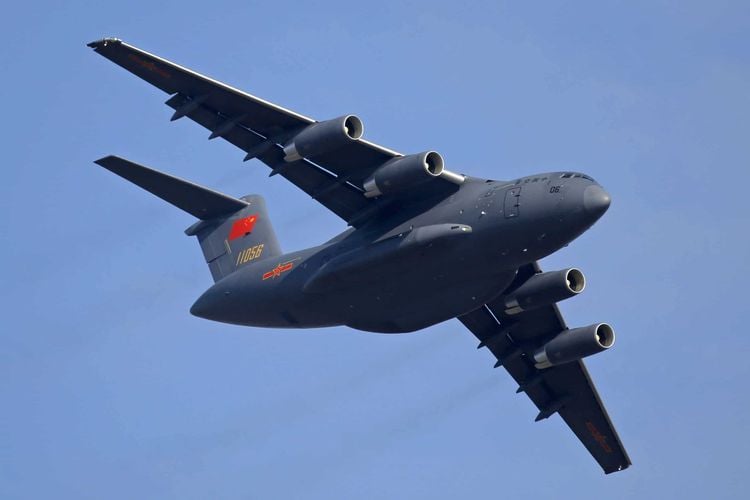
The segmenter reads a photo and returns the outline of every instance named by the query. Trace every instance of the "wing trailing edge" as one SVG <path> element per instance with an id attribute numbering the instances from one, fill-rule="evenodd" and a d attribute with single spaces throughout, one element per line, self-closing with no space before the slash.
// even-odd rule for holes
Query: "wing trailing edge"
<path id="1" fill-rule="evenodd" d="M 552 305 L 510 316 L 504 312 L 505 307 L 502 297 L 458 318 L 480 341 L 479 348 L 487 347 L 497 360 L 495 368 L 503 366 L 519 385 L 517 393 L 526 393 L 539 411 L 534 421 L 545 420 L 555 414 L 559 415 L 607 474 L 623 470 L 631 466 L 631 461 L 621 441 L 582 360 L 540 369 L 536 368 L 532 354 L 541 346 L 567 328 L 557 306 Z M 537 263 L 523 265 L 519 270 L 516 279 L 507 289 L 514 290 L 534 275 L 541 272 Z"/>

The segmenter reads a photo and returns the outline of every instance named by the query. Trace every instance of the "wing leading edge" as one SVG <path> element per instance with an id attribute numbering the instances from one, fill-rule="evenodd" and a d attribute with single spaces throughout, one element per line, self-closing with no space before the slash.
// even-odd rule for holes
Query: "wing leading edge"
<path id="1" fill-rule="evenodd" d="M 380 166 L 401 154 L 362 139 L 355 141 L 333 152 L 317 155 L 314 162 L 304 158 L 297 161 L 284 161 L 283 144 L 315 120 L 261 99 L 116 39 L 110 38 L 88 43 L 96 52 L 170 95 L 166 104 L 175 110 L 171 120 L 186 116 L 211 131 L 209 139 L 221 137 L 246 152 L 245 161 L 256 157 L 271 168 L 271 175 L 282 175 L 350 224 L 356 226 L 364 217 L 377 211 L 384 202 L 378 199 L 364 198 L 361 185 Z"/>
<path id="2" fill-rule="evenodd" d="M 480 341 L 479 347 L 487 347 L 498 360 L 494 367 L 503 366 L 519 384 L 518 393 L 525 392 L 539 410 L 536 421 L 546 419 L 555 413 L 559 414 L 607 474 L 626 469 L 631 463 L 583 362 L 579 361 L 539 370 L 535 367 L 530 355 L 546 342 L 567 328 L 556 304 L 511 316 L 505 314 L 502 304 L 490 302 L 481 308 L 458 318 Z M 541 272 L 539 266 L 535 263 L 521 267 L 511 288 L 519 286 L 535 273 Z"/>

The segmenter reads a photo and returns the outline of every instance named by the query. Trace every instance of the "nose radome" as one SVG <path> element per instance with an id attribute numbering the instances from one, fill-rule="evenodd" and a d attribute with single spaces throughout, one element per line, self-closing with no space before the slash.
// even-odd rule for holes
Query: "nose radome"
<path id="1" fill-rule="evenodd" d="M 609 207 L 611 202 L 611 198 L 607 192 L 599 185 L 592 185 L 585 188 L 584 193 L 584 207 L 587 213 L 597 218 L 601 217 L 605 213 Z"/>

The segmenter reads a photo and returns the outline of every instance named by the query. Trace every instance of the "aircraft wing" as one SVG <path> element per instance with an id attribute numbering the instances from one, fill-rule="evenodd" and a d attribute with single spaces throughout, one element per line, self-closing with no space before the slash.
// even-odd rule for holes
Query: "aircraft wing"
<path id="1" fill-rule="evenodd" d="M 480 340 L 479 347 L 487 347 L 498 360 L 495 367 L 503 366 L 519 385 L 518 393 L 525 392 L 539 410 L 537 421 L 548 418 L 555 413 L 559 414 L 607 474 L 625 469 L 632 464 L 603 405 L 583 362 L 578 361 L 542 369 L 535 368 L 532 356 L 537 349 L 567 328 L 556 305 L 531 310 L 512 315 L 505 314 L 503 304 L 498 301 L 490 303 L 458 319 Z M 519 286 L 535 273 L 542 272 L 535 262 L 520 268 L 511 289 Z"/>
<path id="2" fill-rule="evenodd" d="M 361 139 L 350 143 L 334 152 L 316 155 L 314 163 L 306 159 L 288 162 L 284 160 L 283 144 L 315 120 L 268 102 L 137 48 L 117 39 L 104 39 L 87 44 L 95 51 L 172 96 L 165 103 L 175 110 L 172 120 L 186 116 L 211 131 L 209 138 L 221 137 L 246 152 L 245 161 L 256 157 L 271 168 L 271 175 L 280 174 L 353 226 L 357 225 L 378 210 L 382 200 L 364 197 L 362 185 L 377 167 L 401 154 Z M 436 178 L 441 185 L 447 182 Z"/>

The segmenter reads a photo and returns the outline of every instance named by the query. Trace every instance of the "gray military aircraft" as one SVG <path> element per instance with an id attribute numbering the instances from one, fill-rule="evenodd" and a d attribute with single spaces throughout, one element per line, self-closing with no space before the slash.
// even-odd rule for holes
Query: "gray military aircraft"
<path id="1" fill-rule="evenodd" d="M 450 172 L 436 151 L 404 155 L 362 139 L 363 123 L 353 114 L 320 122 L 263 100 L 110 37 L 87 44 L 98 53 L 172 96 L 165 103 L 174 110 L 172 121 L 185 116 L 210 130 L 209 140 L 219 137 L 246 151 L 245 161 L 256 158 L 271 168 L 270 175 L 284 177 L 347 222 L 349 229 L 322 245 L 288 253 L 281 251 L 262 197 L 253 194 L 238 199 L 114 156 L 99 159 L 96 163 L 198 218 L 185 232 L 197 237 L 215 283 L 191 306 L 192 315 L 238 325 L 283 328 L 307 328 L 340 325 L 371 332 L 398 333 L 415 331 L 457 317 L 497 359 L 495 367 L 504 367 L 538 408 L 537 422 L 558 413 L 607 473 L 623 470 L 631 464 L 581 358 L 609 349 L 616 337 L 606 322 L 569 330 L 555 303 L 583 292 L 586 278 L 578 268 L 542 273 L 536 261 L 564 247 L 594 224 L 608 209 L 611 197 L 590 176 L 572 172 L 543 173 L 511 181 L 486 180 Z"/>

